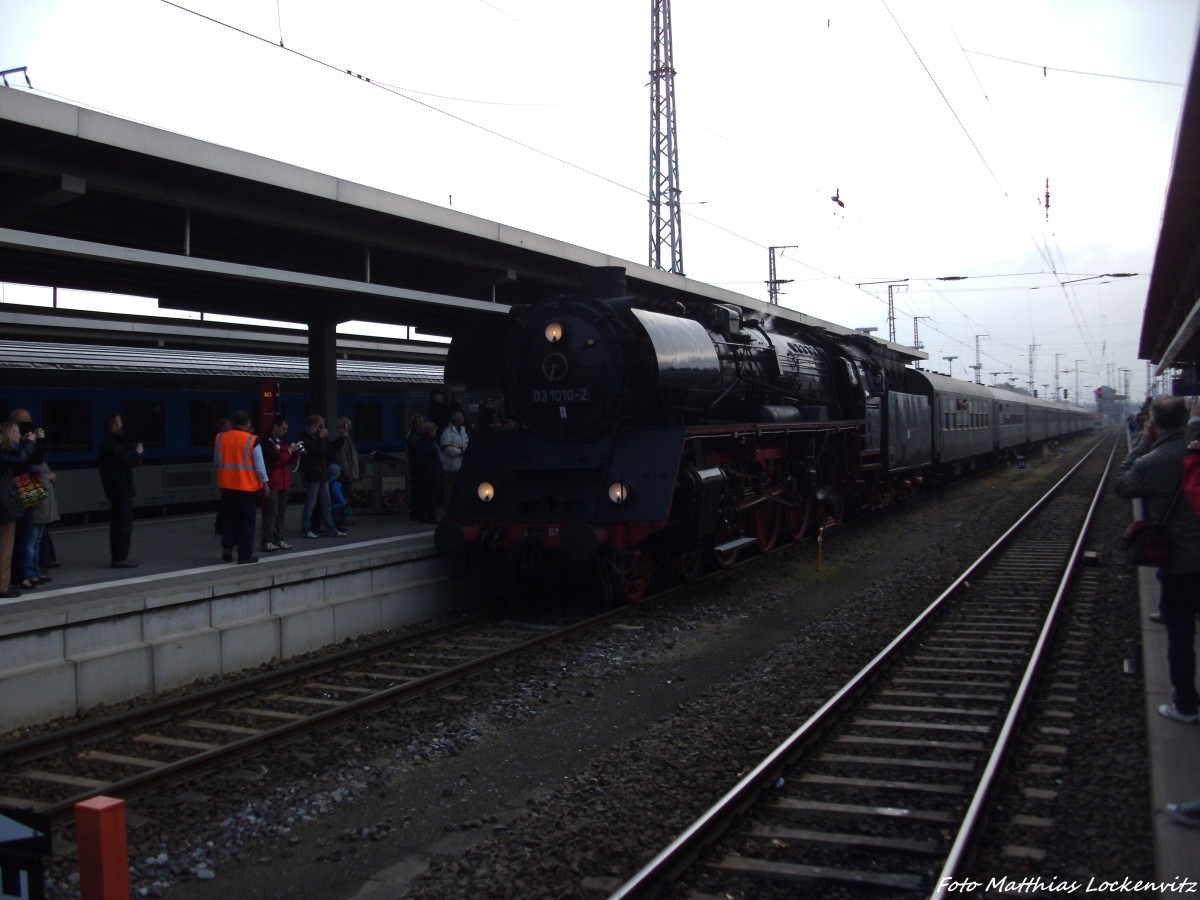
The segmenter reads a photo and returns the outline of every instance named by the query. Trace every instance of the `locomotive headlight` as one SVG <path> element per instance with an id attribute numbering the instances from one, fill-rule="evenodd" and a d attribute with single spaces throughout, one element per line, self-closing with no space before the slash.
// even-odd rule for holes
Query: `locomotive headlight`
<path id="1" fill-rule="evenodd" d="M 618 481 L 610 485 L 608 491 L 608 496 L 611 502 L 618 505 L 623 504 L 629 498 L 630 492 L 630 486 L 624 482 Z"/>
<path id="2" fill-rule="evenodd" d="M 561 323 L 553 322 L 546 326 L 544 334 L 548 342 L 553 343 L 559 342 L 564 337 L 564 329 Z"/>
<path id="3" fill-rule="evenodd" d="M 477 488 L 477 495 L 482 502 L 487 503 L 493 500 L 495 493 L 494 487 L 491 483 L 484 481 L 479 484 Z"/>

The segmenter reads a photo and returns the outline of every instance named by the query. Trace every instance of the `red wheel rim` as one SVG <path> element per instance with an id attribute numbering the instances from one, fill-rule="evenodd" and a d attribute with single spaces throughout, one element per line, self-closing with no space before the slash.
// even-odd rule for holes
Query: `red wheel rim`
<path id="1" fill-rule="evenodd" d="M 619 555 L 615 561 L 613 576 L 617 593 L 631 603 L 637 603 L 644 599 L 650 582 L 651 568 L 649 556 L 640 549 L 631 553 Z"/>
<path id="2" fill-rule="evenodd" d="M 712 556 L 716 565 L 721 568 L 726 568 L 735 564 L 740 557 L 743 547 L 732 550 L 720 552 L 714 550 Z M 713 540 L 714 546 L 718 546 L 728 541 L 734 540 L 742 536 L 731 524 L 726 523 L 719 527 L 715 533 Z"/>
<path id="3" fill-rule="evenodd" d="M 754 517 L 755 531 L 760 551 L 766 553 L 773 549 L 777 544 L 781 526 L 779 507 L 774 500 L 769 499 L 754 508 Z"/>
<path id="4" fill-rule="evenodd" d="M 787 506 L 785 517 L 787 532 L 793 541 L 801 541 L 807 534 L 812 520 L 813 498 L 809 495 L 795 497 L 795 504 Z"/>
<path id="5" fill-rule="evenodd" d="M 677 570 L 682 581 L 691 582 L 700 577 L 703 567 L 703 556 L 701 551 L 697 550 L 681 552 L 677 558 Z"/>

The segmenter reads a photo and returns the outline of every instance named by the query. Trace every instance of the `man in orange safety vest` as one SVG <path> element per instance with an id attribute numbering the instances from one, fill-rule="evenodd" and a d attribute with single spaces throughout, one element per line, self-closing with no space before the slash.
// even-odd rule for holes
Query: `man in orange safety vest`
<path id="1" fill-rule="evenodd" d="M 214 450 L 214 460 L 221 497 L 222 545 L 222 559 L 227 562 L 233 562 L 233 548 L 237 547 L 239 564 L 255 563 L 259 560 L 253 553 L 256 513 L 259 499 L 268 489 L 268 476 L 258 440 L 251 432 L 251 421 L 248 412 L 240 411 L 236 413 L 232 430 L 217 433 Z"/>

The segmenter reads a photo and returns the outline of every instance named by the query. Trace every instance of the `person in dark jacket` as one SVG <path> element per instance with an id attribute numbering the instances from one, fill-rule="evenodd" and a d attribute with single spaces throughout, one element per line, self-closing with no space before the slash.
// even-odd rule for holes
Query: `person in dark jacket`
<path id="1" fill-rule="evenodd" d="M 113 413 L 106 416 L 99 449 L 99 470 L 105 495 L 110 505 L 110 548 L 111 566 L 115 568 L 134 568 L 138 564 L 128 559 L 132 535 L 134 498 L 136 494 L 132 470 L 142 463 L 143 443 L 137 443 L 132 451 L 127 449 L 121 438 L 123 427 L 122 416 Z"/>
<path id="2" fill-rule="evenodd" d="M 438 432 L 437 425 L 430 420 L 423 427 L 422 438 L 414 443 L 410 456 L 409 462 L 412 473 L 412 484 L 410 490 L 410 520 L 426 524 L 436 524 L 436 507 L 443 493 L 444 475 L 441 455 L 437 444 Z"/>
<path id="3" fill-rule="evenodd" d="M 10 599 L 21 596 L 21 592 L 11 582 L 11 570 L 17 521 L 21 518 L 25 511 L 22 506 L 14 477 L 28 471 L 36 445 L 37 436 L 35 432 L 29 432 L 22 436 L 18 424 L 10 420 L 0 425 L 0 598 Z"/>
<path id="4" fill-rule="evenodd" d="M 340 472 L 339 480 L 346 502 L 341 508 L 336 510 L 335 523 L 341 528 L 353 523 L 353 509 L 352 505 L 354 498 L 353 487 L 360 477 L 360 463 L 358 449 L 351 435 L 353 423 L 350 418 L 343 416 L 338 419 L 338 438 L 336 442 L 331 442 L 328 451 L 328 464 L 337 464 Z M 331 483 L 331 495 L 335 489 Z"/>
<path id="5" fill-rule="evenodd" d="M 327 454 L 329 433 L 323 416 L 315 414 L 309 416 L 299 438 L 301 457 L 298 469 L 305 483 L 306 495 L 301 518 L 301 537 L 315 539 L 318 535 L 311 529 L 311 522 L 314 512 L 319 512 L 328 537 L 344 537 L 346 533 L 338 530 L 331 517 L 328 482 Z"/>
<path id="6" fill-rule="evenodd" d="M 1160 613 L 1167 632 L 1168 671 L 1173 690 L 1173 703 L 1158 706 L 1159 715 L 1174 721 L 1194 724 L 1200 717 L 1200 698 L 1195 687 L 1195 618 L 1200 609 L 1200 518 L 1184 496 L 1182 484 L 1186 443 L 1184 428 L 1187 418 L 1187 406 L 1181 397 L 1158 397 L 1153 402 L 1141 441 L 1122 462 L 1115 492 L 1123 498 L 1143 498 L 1144 518 L 1161 523 L 1171 538 L 1171 556 L 1168 564 L 1158 569 L 1157 575 L 1161 588 Z"/>

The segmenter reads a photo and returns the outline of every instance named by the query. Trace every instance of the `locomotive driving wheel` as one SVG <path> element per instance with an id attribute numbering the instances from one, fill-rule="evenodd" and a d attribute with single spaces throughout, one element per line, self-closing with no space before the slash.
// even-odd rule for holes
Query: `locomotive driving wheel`
<path id="1" fill-rule="evenodd" d="M 713 536 L 713 544 L 715 548 L 744 537 L 745 533 L 736 521 L 730 521 L 726 520 L 719 525 Z M 720 568 L 727 568 L 735 565 L 741 556 L 743 546 L 728 550 L 713 550 L 712 557 L 716 565 Z"/>
<path id="2" fill-rule="evenodd" d="M 619 601 L 623 599 L 630 603 L 638 603 L 644 599 L 650 584 L 652 569 L 650 555 L 644 550 L 637 549 L 617 553 L 612 561 L 609 574 L 614 588 L 615 600 Z"/>
<path id="3" fill-rule="evenodd" d="M 769 497 L 753 508 L 753 522 L 759 549 L 762 553 L 767 553 L 774 549 L 778 541 L 781 528 L 780 508 L 773 498 Z"/>
<path id="4" fill-rule="evenodd" d="M 796 493 L 793 497 L 784 514 L 784 525 L 790 538 L 797 543 L 807 536 L 813 518 L 814 500 L 811 494 Z"/>
<path id="5" fill-rule="evenodd" d="M 703 552 L 698 549 L 680 551 L 675 560 L 676 571 L 681 581 L 692 582 L 699 578 L 703 571 L 704 559 Z"/>

